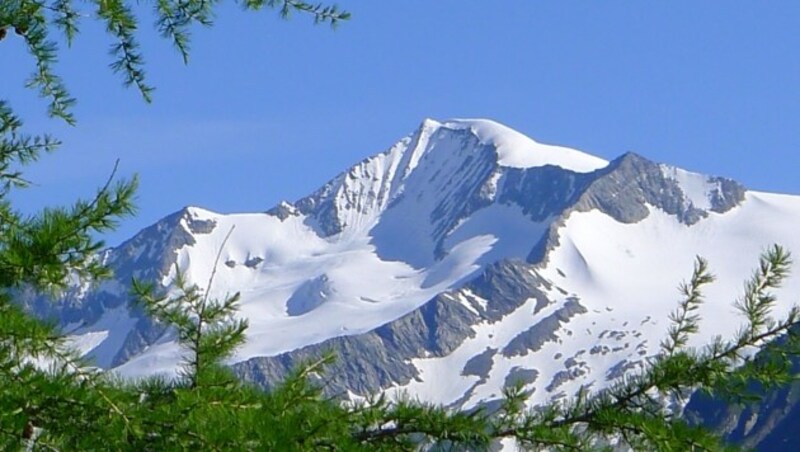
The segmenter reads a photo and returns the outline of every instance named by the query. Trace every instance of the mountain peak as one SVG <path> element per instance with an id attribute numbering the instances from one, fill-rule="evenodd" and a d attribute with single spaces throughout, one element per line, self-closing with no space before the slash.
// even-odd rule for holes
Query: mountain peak
<path id="1" fill-rule="evenodd" d="M 496 150 L 499 165 L 504 167 L 521 168 L 528 168 L 552 165 L 576 172 L 590 172 L 604 167 L 609 163 L 605 160 L 570 148 L 540 143 L 511 128 L 493 120 L 478 118 L 463 119 L 457 118 L 440 121 L 428 118 L 422 121 L 419 132 L 431 136 L 439 129 L 460 130 L 467 130 L 483 144 L 493 146 Z"/>
<path id="2" fill-rule="evenodd" d="M 363 394 L 385 390 L 407 391 L 423 400 L 462 408 L 493 401 L 509 383 L 524 382 L 534 404 L 556 399 L 590 386 L 599 391 L 627 370 L 646 365 L 649 355 L 657 352 L 665 322 L 674 306 L 674 284 L 692 267 L 692 255 L 701 254 L 713 264 L 721 283 L 708 292 L 711 323 L 704 323 L 700 332 L 707 338 L 737 324 L 723 303 L 735 298 L 739 280 L 749 275 L 748 261 L 756 259 L 764 243 L 782 243 L 800 250 L 795 224 L 800 220 L 800 198 L 748 192 L 733 180 L 693 173 L 628 153 L 609 163 L 575 150 L 542 144 L 493 121 L 479 119 L 426 120 L 413 132 L 383 152 L 358 162 L 297 203 L 282 202 L 267 213 L 226 215 L 190 206 L 159 221 L 103 256 L 116 275 L 98 288 L 75 287 L 59 305 L 31 299 L 29 306 L 57 306 L 44 311 L 74 333 L 75 342 L 102 366 L 131 377 L 178 371 L 182 352 L 171 332 L 128 305 L 130 282 L 136 277 L 168 292 L 177 266 L 190 283 L 206 284 L 214 274 L 212 296 L 241 292 L 241 316 L 250 320 L 247 341 L 231 359 L 239 375 L 264 385 L 275 383 L 298 362 L 330 348 L 349 359 L 334 371 L 331 388 L 337 393 Z M 798 281 L 786 293 L 800 291 Z"/>
<path id="3" fill-rule="evenodd" d="M 539 143 L 504 125 L 488 119 L 451 119 L 442 121 L 428 118 L 423 120 L 417 130 L 384 152 L 364 160 L 338 176 L 310 196 L 297 201 L 294 205 L 299 213 L 310 216 L 309 223 L 324 237 L 334 236 L 346 230 L 356 233 L 372 229 L 385 210 L 393 206 L 399 216 L 398 204 L 413 199 L 406 207 L 417 216 L 441 219 L 469 211 L 476 206 L 493 199 L 499 179 L 505 172 L 547 167 L 573 174 L 587 174 L 609 165 L 607 161 L 573 149 Z M 286 216 L 278 210 L 269 211 L 275 215 Z M 440 230 L 437 235 L 446 234 L 447 230 Z"/>

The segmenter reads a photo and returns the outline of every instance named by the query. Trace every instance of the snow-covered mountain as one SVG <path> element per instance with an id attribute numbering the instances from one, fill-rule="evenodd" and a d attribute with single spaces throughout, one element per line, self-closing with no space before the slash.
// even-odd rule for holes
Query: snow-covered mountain
<path id="1" fill-rule="evenodd" d="M 692 173 L 628 153 L 610 162 L 572 149 L 541 144 L 499 124 L 485 120 L 425 121 L 418 130 L 385 151 L 358 163 L 303 200 L 282 203 L 265 213 L 223 215 L 190 206 L 163 219 L 102 256 L 117 276 L 95 288 L 77 286 L 55 306 L 39 299 L 27 300 L 38 313 L 57 317 L 74 335 L 74 342 L 101 366 L 130 377 L 175 372 L 181 354 L 171 331 L 149 320 L 130 304 L 129 283 L 133 276 L 168 287 L 178 266 L 190 280 L 205 287 L 223 241 L 229 233 L 211 291 L 217 295 L 241 291 L 241 314 L 249 319 L 248 341 L 229 363 L 244 377 L 269 387 L 300 360 L 332 348 L 340 357 L 327 376 L 329 391 L 356 396 L 380 390 L 406 391 L 428 401 L 464 407 L 497 399 L 505 385 L 524 380 L 535 403 L 566 396 L 587 384 L 596 390 L 656 353 L 679 295 L 675 287 L 690 275 L 695 255 L 707 257 L 718 280 L 709 288 L 697 345 L 717 334 L 731 334 L 741 324 L 731 307 L 762 250 L 773 242 L 800 251 L 800 197 L 749 191 L 733 180 Z M 800 291 L 800 281 L 791 278 L 781 295 L 784 310 Z"/>

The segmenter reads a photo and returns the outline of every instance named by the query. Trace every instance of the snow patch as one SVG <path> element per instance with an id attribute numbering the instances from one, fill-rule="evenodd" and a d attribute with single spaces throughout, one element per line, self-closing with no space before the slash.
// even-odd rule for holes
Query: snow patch
<path id="1" fill-rule="evenodd" d="M 675 181 L 679 186 L 684 194 L 684 200 L 699 209 L 708 210 L 712 208 L 711 197 L 713 192 L 719 189 L 718 184 L 710 181 L 708 176 L 691 172 L 672 166 L 661 164 L 659 166 L 664 177 Z"/>
<path id="2" fill-rule="evenodd" d="M 524 135 L 508 127 L 494 121 L 483 119 L 454 119 L 442 123 L 444 127 L 455 129 L 470 129 L 484 144 L 490 144 L 496 147 L 499 158 L 498 162 L 501 166 L 517 168 L 527 168 L 553 165 L 576 172 L 590 172 L 607 166 L 609 161 L 569 148 L 539 143 Z"/>

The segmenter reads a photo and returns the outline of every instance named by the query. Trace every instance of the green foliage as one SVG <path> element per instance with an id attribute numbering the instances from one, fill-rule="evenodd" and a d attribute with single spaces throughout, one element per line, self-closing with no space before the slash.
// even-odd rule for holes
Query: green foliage
<path id="1" fill-rule="evenodd" d="M 175 267 L 176 276 L 173 284 L 177 290 L 177 294 L 173 296 L 155 296 L 153 286 L 133 280 L 133 292 L 142 303 L 147 313 L 155 319 L 177 328 L 178 342 L 188 348 L 189 357 L 183 370 L 183 377 L 192 388 L 202 384 L 207 375 L 216 376 L 218 364 L 246 340 L 244 334 L 248 324 L 247 320 L 234 317 L 238 308 L 239 292 L 219 302 L 209 299 L 209 294 L 220 257 L 218 252 L 206 290 L 202 291 L 195 285 L 188 285 L 179 268 Z M 223 247 L 233 231 L 232 227 L 223 241 Z"/>
<path id="2" fill-rule="evenodd" d="M 230 423 L 224 428 L 208 429 L 201 438 L 195 434 L 196 427 L 224 425 L 230 411 L 256 406 L 256 390 L 243 387 L 218 362 L 243 340 L 246 323 L 227 319 L 235 309 L 235 297 L 216 305 L 190 287 L 181 299 L 194 307 L 191 318 L 177 316 L 178 311 L 148 303 L 153 313 L 179 328 L 195 359 L 187 364 L 186 381 L 119 382 L 93 369 L 68 349 L 59 329 L 27 315 L 13 299 L 21 291 L 59 292 L 71 278 L 89 282 L 108 275 L 98 252 L 105 246 L 97 236 L 115 227 L 117 221 L 134 213 L 133 200 L 137 179 L 115 181 L 116 166 L 108 180 L 90 200 L 79 200 L 71 206 L 47 208 L 31 216 L 17 213 L 9 199 L 11 192 L 29 186 L 23 169 L 62 144 L 51 136 L 25 133 L 22 122 L 6 100 L 0 99 L 0 450 L 38 449 L 63 450 L 101 449 L 140 450 L 232 443 L 234 428 L 239 433 L 251 430 L 262 417 L 253 415 L 249 424 Z M 144 64 L 137 40 L 139 2 L 124 0 L 5 0 L 0 3 L 0 45 L 24 44 L 33 61 L 33 73 L 24 84 L 47 100 L 49 115 L 74 126 L 76 120 L 72 112 L 75 101 L 54 69 L 60 51 L 52 32 L 60 32 L 69 46 L 78 34 L 80 20 L 89 16 L 103 22 L 113 39 L 111 69 L 122 76 L 124 84 L 135 86 L 148 102 L 153 90 L 146 82 Z M 175 41 L 184 56 L 188 48 L 188 27 L 194 22 L 209 24 L 216 2 L 205 0 L 158 0 L 154 5 L 158 18 L 155 28 Z M 287 0 L 283 2 L 241 3 L 248 9 L 279 8 L 284 16 L 292 9 L 313 15 L 315 21 L 335 24 L 349 15 L 334 8 Z"/>
<path id="3" fill-rule="evenodd" d="M 152 5 L 156 15 L 155 28 L 164 37 L 171 40 L 184 60 L 188 62 L 190 43 L 190 27 L 195 24 L 208 26 L 213 23 L 214 9 L 219 0 L 150 0 L 143 2 L 135 2 L 128 0 L 94 0 L 78 3 L 73 0 L 4 0 L 0 5 L 0 43 L 6 38 L 11 30 L 22 37 L 29 52 L 34 59 L 36 69 L 27 82 L 27 86 L 37 90 L 49 103 L 48 111 L 51 116 L 60 118 L 73 125 L 76 120 L 70 111 L 76 100 L 70 96 L 62 80 L 52 68 L 57 62 L 58 44 L 50 35 L 50 29 L 61 31 L 69 46 L 78 34 L 79 19 L 91 16 L 103 22 L 108 33 L 115 40 L 110 49 L 112 60 L 110 68 L 121 76 L 126 86 L 134 86 L 147 102 L 151 101 L 154 88 L 147 83 L 144 61 L 137 38 L 138 24 L 137 11 L 142 3 Z M 248 10 L 277 9 L 282 17 L 287 18 L 294 11 L 312 16 L 315 23 L 326 23 L 335 27 L 339 22 L 350 19 L 350 14 L 334 5 L 315 4 L 294 0 L 236 0 L 238 4 Z"/>
<path id="4" fill-rule="evenodd" d="M 699 257 L 696 261 L 692 277 L 689 283 L 683 283 L 678 287 L 684 297 L 680 302 L 678 308 L 669 317 L 672 323 L 668 331 L 668 336 L 661 344 L 663 352 L 668 355 L 673 355 L 677 350 L 686 346 L 690 335 L 698 332 L 700 317 L 696 312 L 700 307 L 703 301 L 701 287 L 706 284 L 713 282 L 714 278 L 708 271 L 707 261 Z"/>
<path id="5" fill-rule="evenodd" d="M 186 357 L 180 377 L 170 380 L 155 378 L 124 382 L 96 369 L 72 352 L 57 327 L 29 316 L 13 299 L 22 290 L 58 292 L 71 277 L 90 282 L 108 273 L 98 255 L 104 243 L 95 237 L 132 213 L 136 179 L 114 182 L 116 169 L 92 199 L 23 217 L 10 205 L 9 194 L 28 185 L 22 169 L 61 144 L 55 138 L 23 133 L 23 124 L 5 101 L 0 100 L 0 447 L 4 450 L 243 450 L 414 450 L 418 449 L 483 450 L 500 439 L 512 439 L 525 449 L 582 450 L 625 446 L 646 450 L 717 450 L 725 447 L 716 436 L 683 420 L 669 406 L 698 388 L 739 401 L 753 398 L 753 381 L 763 388 L 792 381 L 791 360 L 800 350 L 797 307 L 779 320 L 770 315 L 777 301 L 773 292 L 786 277 L 791 261 L 789 254 L 777 245 L 765 252 L 736 306 L 744 323 L 733 339 L 718 338 L 700 350 L 687 346 L 699 327 L 703 287 L 713 281 L 705 261 L 698 258 L 691 280 L 680 287 L 683 298 L 670 316 L 671 324 L 660 350 L 640 371 L 625 376 L 597 393 L 583 390 L 570 400 L 531 408 L 523 385 L 507 388 L 499 407 L 457 411 L 404 398 L 392 401 L 380 394 L 355 403 L 329 399 L 310 377 L 321 374 L 334 357 L 328 355 L 302 365 L 268 393 L 238 380 L 223 363 L 245 339 L 247 323 L 236 315 L 238 293 L 219 300 L 210 297 L 213 272 L 204 290 L 187 282 L 178 270 L 171 291 L 161 294 L 145 283 L 135 282 L 134 293 L 151 317 L 173 329 Z M 149 101 L 152 95 L 137 41 L 139 4 L 124 0 L 93 0 L 79 4 L 71 0 L 7 0 L 0 3 L 0 46 L 12 31 L 20 36 L 34 60 L 34 71 L 27 84 L 47 100 L 50 115 L 74 125 L 71 109 L 75 102 L 53 70 L 59 49 L 48 32 L 58 29 L 69 45 L 77 36 L 80 18 L 93 17 L 103 22 L 113 39 L 111 69 Z M 187 62 L 192 24 L 212 25 L 216 0 L 154 0 L 155 29 L 172 43 Z M 334 25 L 350 16 L 336 7 L 291 0 L 242 0 L 238 3 L 247 10 L 276 9 L 284 18 L 293 12 L 308 14 L 318 23 Z"/>
<path id="6" fill-rule="evenodd" d="M 796 308 L 780 321 L 770 319 L 771 291 L 780 285 L 788 270 L 790 258 L 780 247 L 766 251 L 742 298 L 758 305 L 742 311 L 745 322 L 740 333 L 728 340 L 720 339 L 700 350 L 686 345 L 700 318 L 686 314 L 703 301 L 699 289 L 712 281 L 704 261 L 698 259 L 691 281 L 680 288 L 684 297 L 679 303 L 663 349 L 641 371 L 624 376 L 606 389 L 594 393 L 583 389 L 570 401 L 530 408 L 523 385 L 507 388 L 499 408 L 458 411 L 405 398 L 390 400 L 381 394 L 355 403 L 326 398 L 309 376 L 321 374 L 334 357 L 328 355 L 302 365 L 268 393 L 238 380 L 222 362 L 243 341 L 247 323 L 236 318 L 236 294 L 217 300 L 209 297 L 213 273 L 205 290 L 187 283 L 178 270 L 169 294 L 155 295 L 147 284 L 134 284 L 140 301 L 153 317 L 174 329 L 179 343 L 186 350 L 183 372 L 173 381 L 154 378 L 133 382 L 120 381 L 92 369 L 67 351 L 56 329 L 32 318 L 5 298 L 0 311 L 0 381 L 0 445 L 11 449 L 34 445 L 39 448 L 74 449 L 165 450 L 186 449 L 415 450 L 421 448 L 456 450 L 487 450 L 497 440 L 509 438 L 528 449 L 581 450 L 626 446 L 644 450 L 725 450 L 718 437 L 700 427 L 689 424 L 668 407 L 696 388 L 738 398 L 751 397 L 747 384 L 755 382 L 770 386 L 791 380 L 790 357 L 797 351 Z M 758 346 L 770 351 L 766 358 L 748 353 Z M 24 435 L 32 428 L 37 435 Z"/>

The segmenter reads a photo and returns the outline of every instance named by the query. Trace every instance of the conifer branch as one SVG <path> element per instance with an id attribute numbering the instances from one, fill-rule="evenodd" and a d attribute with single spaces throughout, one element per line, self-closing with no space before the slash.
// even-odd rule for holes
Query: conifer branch
<path id="1" fill-rule="evenodd" d="M 156 0 L 157 21 L 156 26 L 162 36 L 171 40 L 183 59 L 184 63 L 188 63 L 190 37 L 189 28 L 194 22 L 209 27 L 213 22 L 213 6 L 218 2 L 214 0 Z"/>
<path id="2" fill-rule="evenodd" d="M 241 0 L 248 9 L 258 10 L 267 6 L 271 8 L 277 8 L 281 16 L 285 19 L 289 18 L 293 11 L 309 14 L 313 17 L 315 24 L 327 23 L 333 27 L 337 26 L 339 22 L 350 19 L 351 15 L 349 12 L 341 10 L 337 5 L 314 4 L 302 1 L 294 0 Z"/>
<path id="3" fill-rule="evenodd" d="M 682 283 L 679 288 L 684 297 L 680 302 L 678 308 L 670 314 L 669 318 L 672 323 L 668 331 L 668 338 L 660 344 L 664 354 L 673 355 L 677 350 L 686 346 L 690 335 L 698 331 L 700 317 L 697 313 L 703 301 L 701 287 L 714 281 L 714 277 L 708 271 L 707 261 L 698 256 L 696 260 L 692 277 L 689 283 Z"/>
<path id="4" fill-rule="evenodd" d="M 76 100 L 70 96 L 61 78 L 54 73 L 52 66 L 57 62 L 57 45 L 52 41 L 48 39 L 47 23 L 41 3 L 34 1 L 24 1 L 17 3 L 18 7 L 8 12 L 7 20 L 17 33 L 22 35 L 30 54 L 34 57 L 36 64 L 36 71 L 25 84 L 30 88 L 38 89 L 40 96 L 49 99 L 48 113 L 52 116 L 60 118 L 71 125 L 75 125 L 75 119 L 70 111 Z"/>
<path id="5" fill-rule="evenodd" d="M 148 85 L 145 80 L 144 63 L 135 34 L 137 27 L 137 22 L 129 6 L 122 0 L 94 0 L 97 7 L 97 15 L 106 22 L 107 31 L 118 41 L 111 48 L 111 54 L 115 59 L 110 66 L 113 72 L 122 74 L 125 86 L 135 86 L 139 91 L 146 102 L 151 102 L 154 88 Z"/>
<path id="6" fill-rule="evenodd" d="M 779 288 L 782 282 L 788 274 L 791 263 L 791 255 L 778 245 L 774 245 L 761 256 L 759 266 L 745 286 L 745 295 L 735 303 L 735 308 L 745 315 L 748 322 L 742 340 L 747 341 L 758 335 L 764 328 L 768 328 L 773 323 L 770 313 L 776 301 L 776 296 L 769 290 Z"/>
<path id="7" fill-rule="evenodd" d="M 55 0 L 50 8 L 55 14 L 54 24 L 63 31 L 68 46 L 71 46 L 75 37 L 79 33 L 78 24 L 78 20 L 81 15 L 78 11 L 73 8 L 72 0 Z"/>

